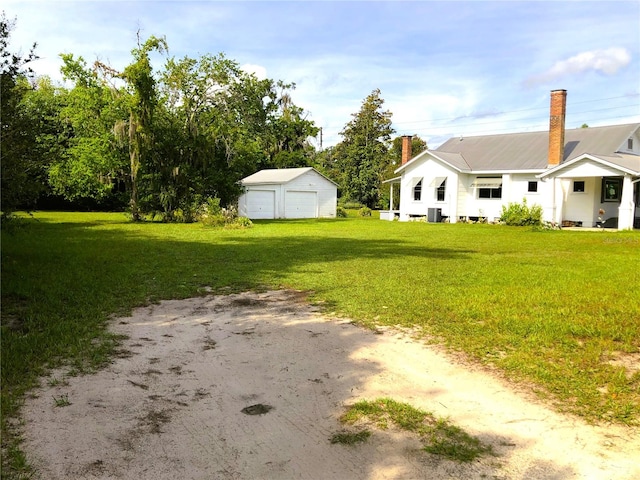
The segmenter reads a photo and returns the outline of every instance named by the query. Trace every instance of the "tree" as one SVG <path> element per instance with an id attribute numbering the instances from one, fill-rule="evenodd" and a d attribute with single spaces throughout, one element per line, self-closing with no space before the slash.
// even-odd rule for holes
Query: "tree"
<path id="1" fill-rule="evenodd" d="M 315 137 L 319 131 L 312 121 L 306 119 L 303 109 L 293 104 L 289 90 L 295 89 L 295 84 L 286 84 L 279 80 L 277 87 L 280 91 L 276 101 L 277 109 L 272 116 L 271 122 L 272 138 L 270 142 L 269 155 L 271 166 L 276 168 L 299 167 L 309 166 L 315 150 L 308 142 L 308 137 Z"/>
<path id="2" fill-rule="evenodd" d="M 0 200 L 3 217 L 10 216 L 12 212 L 19 208 L 28 208 L 32 206 L 45 186 L 45 165 L 32 149 L 37 137 L 37 124 L 31 116 L 31 111 L 24 105 L 24 98 L 32 88 L 30 81 L 34 74 L 27 65 L 38 58 L 35 53 L 36 43 L 25 57 L 18 53 L 11 53 L 8 49 L 11 31 L 15 24 L 15 20 L 10 21 L 3 12 L 0 22 L 0 68 L 1 148 L 0 169 L 1 182 L 0 189 L 1 195 Z"/>
<path id="3" fill-rule="evenodd" d="M 360 111 L 352 115 L 353 119 L 347 124 L 341 133 L 344 140 L 337 145 L 335 151 L 337 167 L 341 171 L 340 180 L 344 195 L 350 200 L 362 203 L 370 208 L 376 208 L 379 202 L 381 181 L 388 161 L 389 140 L 394 131 L 391 126 L 391 112 L 382 110 L 384 101 L 380 96 L 380 90 L 376 89 L 363 101 Z"/>
<path id="4" fill-rule="evenodd" d="M 163 120 L 157 127 L 165 129 L 162 135 L 156 135 L 156 153 L 153 166 L 145 173 L 148 191 L 154 194 L 146 199 L 157 202 L 156 206 L 146 205 L 152 209 L 161 211 L 165 220 L 172 220 L 177 209 L 184 213 L 192 211 L 204 197 L 218 197 L 224 206 L 233 202 L 241 192 L 238 182 L 242 177 L 254 172 L 266 161 L 263 144 L 268 121 L 272 92 L 272 80 L 260 80 L 242 70 L 237 63 L 220 54 L 216 56 L 206 55 L 197 60 L 187 57 L 180 59 L 170 58 L 160 78 L 160 91 Z"/>
<path id="5" fill-rule="evenodd" d="M 71 201 L 90 199 L 100 202 L 111 197 L 115 186 L 128 184 L 128 145 L 126 139 L 118 138 L 115 133 L 115 126 L 125 124 L 128 117 L 127 92 L 108 83 L 105 78 L 99 76 L 97 70 L 89 68 L 82 57 L 75 58 L 70 54 L 62 54 L 63 64 L 62 71 L 64 78 L 74 84 L 73 88 L 63 93 L 64 99 L 59 115 L 59 121 L 66 133 L 62 140 L 65 149 L 57 154 L 49 169 L 49 182 L 54 192 Z"/>
<path id="6" fill-rule="evenodd" d="M 130 195 L 129 204 L 131 217 L 135 222 L 142 219 L 139 197 L 139 174 L 142 167 L 149 162 L 154 148 L 153 133 L 154 114 L 157 103 L 157 89 L 149 55 L 153 51 L 163 52 L 167 49 L 166 40 L 152 36 L 143 43 L 138 38 L 138 46 L 132 50 L 133 62 L 119 72 L 100 62 L 95 62 L 93 70 L 88 69 L 82 57 L 75 59 L 71 54 L 62 54 L 64 65 L 62 69 L 65 78 L 75 81 L 75 86 L 71 93 L 70 108 L 66 113 L 74 126 L 74 137 L 67 156 L 50 169 L 50 180 L 56 192 L 61 193 L 67 198 L 102 198 L 111 192 L 116 184 L 126 176 Z M 128 155 L 128 165 L 124 159 L 124 155 Z M 124 80 L 124 86 L 117 83 Z"/>
<path id="7" fill-rule="evenodd" d="M 127 66 L 119 76 L 127 82 L 130 91 L 128 135 L 129 147 L 131 190 L 130 206 L 132 219 L 137 222 L 143 218 L 139 207 L 138 188 L 138 174 L 142 164 L 148 160 L 153 145 L 152 130 L 154 110 L 157 102 L 156 82 L 152 73 L 152 68 L 149 56 L 150 52 L 155 50 L 161 52 L 168 50 L 165 39 L 152 36 L 144 43 L 131 51 L 135 61 Z"/>

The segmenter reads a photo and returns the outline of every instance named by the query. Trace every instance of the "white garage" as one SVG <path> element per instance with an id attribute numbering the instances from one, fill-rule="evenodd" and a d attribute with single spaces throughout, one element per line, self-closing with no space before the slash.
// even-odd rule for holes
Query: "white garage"
<path id="1" fill-rule="evenodd" d="M 243 179 L 241 183 L 244 188 L 244 192 L 240 197 L 238 203 L 239 215 L 254 219 L 305 218 L 336 218 L 337 185 L 311 167 L 302 168 L 274 169 L 262 170 Z"/>

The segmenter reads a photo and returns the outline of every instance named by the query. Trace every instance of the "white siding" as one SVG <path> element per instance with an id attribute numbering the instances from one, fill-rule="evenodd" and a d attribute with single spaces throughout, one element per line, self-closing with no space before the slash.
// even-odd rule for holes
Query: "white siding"
<path id="1" fill-rule="evenodd" d="M 441 208 L 443 216 L 456 215 L 458 200 L 458 175 L 456 171 L 435 159 L 427 158 L 415 165 L 409 165 L 402 174 L 400 190 L 400 220 L 405 221 L 415 217 L 427 217 L 429 208 Z M 445 178 L 447 179 L 444 201 L 437 201 L 437 191 L 440 181 Z M 422 178 L 421 200 L 414 200 L 414 189 L 416 182 Z"/>

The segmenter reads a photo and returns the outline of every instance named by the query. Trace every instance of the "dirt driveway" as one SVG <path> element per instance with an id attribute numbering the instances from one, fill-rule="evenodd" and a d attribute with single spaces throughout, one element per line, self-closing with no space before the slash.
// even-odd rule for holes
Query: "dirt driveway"
<path id="1" fill-rule="evenodd" d="M 23 407 L 25 450 L 43 479 L 424 479 L 640 479 L 640 432 L 616 427 L 597 428 L 551 411 L 480 369 L 462 365 L 436 350 L 392 329 L 377 333 L 359 328 L 346 320 L 326 318 L 309 306 L 300 292 L 276 291 L 169 301 L 136 310 L 131 317 L 114 320 L 113 330 L 129 336 L 119 357 L 109 367 L 93 375 L 64 379 L 58 372 Z M 351 402 L 386 396 L 442 416 L 492 445 L 497 454 L 464 465 L 423 452 L 417 439 L 396 430 L 376 431 L 367 442 L 353 446 L 329 443 L 330 436 L 341 429 L 338 419 Z M 248 415 L 242 410 L 259 403 L 273 408 L 260 415 Z"/>

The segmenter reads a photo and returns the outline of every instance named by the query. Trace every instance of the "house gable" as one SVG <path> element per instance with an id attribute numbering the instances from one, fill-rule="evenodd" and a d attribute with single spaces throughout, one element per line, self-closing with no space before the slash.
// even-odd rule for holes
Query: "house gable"
<path id="1" fill-rule="evenodd" d="M 244 186 L 266 184 L 281 184 L 288 183 L 304 175 L 312 175 L 317 176 L 337 186 L 337 184 L 323 175 L 312 167 L 303 167 L 299 168 L 265 169 L 257 172 L 241 180 L 241 184 Z"/>
<path id="2" fill-rule="evenodd" d="M 557 178 L 611 176 L 618 176 L 626 174 L 637 176 L 640 175 L 640 156 L 621 155 L 613 156 L 598 156 L 590 154 L 583 154 L 567 162 L 561 164 L 539 175 L 538 178 L 557 177 Z"/>

